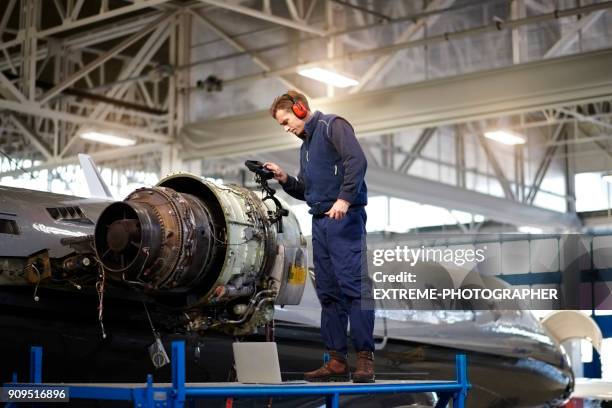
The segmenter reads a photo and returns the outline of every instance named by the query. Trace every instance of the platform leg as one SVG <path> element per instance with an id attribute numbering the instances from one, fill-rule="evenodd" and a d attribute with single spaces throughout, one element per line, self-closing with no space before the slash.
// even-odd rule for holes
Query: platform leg
<path id="1" fill-rule="evenodd" d="M 185 391 L 186 372 L 185 365 L 185 345 L 184 341 L 174 341 L 172 344 L 172 381 L 174 394 L 172 400 L 173 407 L 178 408 L 184 408 L 186 398 Z"/>
<path id="2" fill-rule="evenodd" d="M 326 408 L 339 408 L 339 394 L 337 393 L 334 394 L 326 396 Z"/>
<path id="3" fill-rule="evenodd" d="M 37 346 L 33 346 L 30 350 L 30 373 L 29 382 L 38 384 L 42 382 L 42 347 Z"/>
<path id="4" fill-rule="evenodd" d="M 461 385 L 461 390 L 453 395 L 453 408 L 464 408 L 468 390 L 469 386 L 467 375 L 467 358 L 465 354 L 461 354 L 456 356 L 456 378 L 457 382 Z"/>
<path id="5" fill-rule="evenodd" d="M 12 383 L 14 384 L 18 382 L 18 377 L 17 372 L 13 372 L 12 375 Z M 17 404 L 13 402 L 8 402 L 5 406 L 5 408 L 16 408 L 17 406 Z"/>
<path id="6" fill-rule="evenodd" d="M 146 399 L 147 407 L 152 408 L 154 408 L 154 397 L 153 380 L 153 376 L 150 374 L 148 374 L 146 384 L 147 384 L 146 393 Z"/>
<path id="7" fill-rule="evenodd" d="M 464 392 L 460 391 L 453 395 L 453 408 L 465 408 L 465 398 L 466 396 Z"/>

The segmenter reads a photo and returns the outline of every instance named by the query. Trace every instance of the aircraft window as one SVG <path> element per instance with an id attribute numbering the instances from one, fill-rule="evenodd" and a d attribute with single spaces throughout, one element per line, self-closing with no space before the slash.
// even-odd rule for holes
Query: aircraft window
<path id="1" fill-rule="evenodd" d="M 7 219 L 0 219 L 0 233 L 5 234 L 19 235 L 20 233 L 16 221 Z"/>
<path id="2" fill-rule="evenodd" d="M 59 207 L 57 208 L 47 208 L 47 211 L 52 218 L 57 221 L 68 222 L 72 223 L 93 224 L 93 223 L 83 212 L 79 207 Z"/>

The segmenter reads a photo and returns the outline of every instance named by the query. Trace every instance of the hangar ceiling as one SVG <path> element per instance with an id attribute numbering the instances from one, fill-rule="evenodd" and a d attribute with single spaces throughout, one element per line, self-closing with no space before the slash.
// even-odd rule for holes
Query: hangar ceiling
<path id="1" fill-rule="evenodd" d="M 263 0 L 259 1 L 177 0 L 5 0 L 6 6 L 0 15 L 0 178 L 74 164 L 77 152 L 89 152 L 99 163 L 165 173 L 188 166 L 216 176 L 235 177 L 244 157 L 284 160 L 291 166 L 296 140 L 281 134 L 265 111 L 272 98 L 288 88 L 299 89 L 311 97 L 316 108 L 342 114 L 355 124 L 371 162 L 371 190 L 441 206 L 461 196 L 456 208 L 475 211 L 483 195 L 500 200 L 491 203 L 493 209 L 479 213 L 501 221 L 574 229 L 572 174 L 581 171 L 605 171 L 612 168 L 611 121 L 612 67 L 612 1 L 492 0 L 369 1 L 363 0 Z M 359 86 L 337 90 L 297 75 L 297 69 L 316 65 L 331 66 L 359 80 Z M 482 139 L 482 131 L 499 126 L 510 127 L 527 135 L 528 144 L 510 149 Z M 117 148 L 81 139 L 84 130 L 103 131 L 134 138 L 136 145 Z M 428 180 L 432 190 L 417 196 L 405 192 L 418 187 L 421 180 Z M 556 199 L 555 212 L 541 200 L 546 195 Z M 507 219 L 510 207 L 520 218 Z"/>

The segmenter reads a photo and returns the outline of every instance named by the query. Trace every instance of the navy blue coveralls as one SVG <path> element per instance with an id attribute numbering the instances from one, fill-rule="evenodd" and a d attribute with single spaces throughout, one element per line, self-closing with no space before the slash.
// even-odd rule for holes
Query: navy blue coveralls
<path id="1" fill-rule="evenodd" d="M 371 287 L 367 272 L 366 249 L 366 220 L 367 188 L 364 179 L 367 166 L 367 161 L 350 124 L 345 120 L 337 116 L 316 111 L 305 124 L 305 133 L 300 152 L 300 170 L 297 177 L 290 177 L 282 186 L 287 193 L 297 199 L 306 201 L 312 215 L 312 236 L 316 291 L 322 307 L 321 316 L 321 334 L 327 349 L 347 354 L 347 327 L 349 319 L 354 347 L 358 351 L 374 351 L 373 331 L 374 321 L 374 310 L 371 300 Z M 343 199 L 350 203 L 348 213 L 340 220 L 333 219 L 323 214 L 331 208 L 338 198 Z"/>

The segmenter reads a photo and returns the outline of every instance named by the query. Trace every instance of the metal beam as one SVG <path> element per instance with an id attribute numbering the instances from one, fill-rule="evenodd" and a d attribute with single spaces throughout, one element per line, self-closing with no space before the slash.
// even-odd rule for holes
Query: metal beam
<path id="1" fill-rule="evenodd" d="M 515 194 L 516 200 L 523 202 L 524 201 L 525 187 L 525 178 L 524 171 L 525 165 L 524 152 L 525 150 L 524 145 L 519 144 L 514 146 L 514 161 L 515 183 Z"/>
<path id="2" fill-rule="evenodd" d="M 53 0 L 54 2 L 55 7 L 61 19 L 64 20 L 66 19 L 66 12 L 60 0 Z"/>
<path id="3" fill-rule="evenodd" d="M 469 38 L 475 35 L 482 35 L 506 29 L 511 29 L 566 17 L 612 8 L 612 0 L 600 3 L 560 10 L 545 15 L 529 16 L 524 18 L 503 22 L 496 21 L 490 24 L 450 33 L 444 33 L 422 39 L 384 46 L 374 49 L 359 51 L 348 52 L 341 56 L 304 62 L 276 69 L 267 73 L 251 74 L 224 80 L 225 85 L 251 81 L 276 75 L 293 73 L 302 68 L 317 66 L 324 64 L 333 64 L 375 56 L 386 55 L 400 50 L 426 46 L 461 39 Z M 228 58 L 223 57 L 200 62 L 206 63 Z"/>
<path id="4" fill-rule="evenodd" d="M 353 4 L 356 2 L 349 2 L 341 0 L 328 0 L 341 5 L 358 11 L 367 15 L 376 17 L 378 20 L 387 22 L 393 20 L 385 14 L 377 12 L 366 7 L 361 6 L 357 4 Z"/>
<path id="5" fill-rule="evenodd" d="M 155 29 L 169 19 L 173 17 L 175 13 L 163 15 L 148 25 L 142 30 L 129 37 L 113 47 L 105 53 L 101 55 L 81 69 L 63 80 L 44 94 L 41 98 L 40 103 L 43 104 L 47 102 L 53 97 L 96 68 L 110 59 L 119 52 L 137 42 L 151 31 Z"/>
<path id="6" fill-rule="evenodd" d="M 29 127 L 22 119 L 14 115 L 10 115 L 13 122 L 17 128 L 27 140 L 31 142 L 36 148 L 38 150 L 44 155 L 47 160 L 51 159 L 53 155 L 49 148 L 34 130 Z"/>
<path id="7" fill-rule="evenodd" d="M 17 100 L 21 102 L 26 102 L 27 99 L 23 93 L 17 89 L 13 83 L 0 71 L 0 87 L 1 87 L 8 91 L 8 93 L 4 93 L 0 91 L 5 97 L 6 99 L 10 99 Z"/>
<path id="8" fill-rule="evenodd" d="M 299 23 L 303 23 L 303 21 L 299 14 L 299 13 L 293 0 L 286 0 L 286 4 L 290 14 L 293 20 Z"/>
<path id="9" fill-rule="evenodd" d="M 577 230 L 580 226 L 580 222 L 576 216 L 529 205 L 469 190 L 432 180 L 381 169 L 368 169 L 366 176 L 369 191 L 426 204 L 482 215 L 490 219 L 515 225 L 527 225 L 546 228 L 548 230 L 552 228 L 562 230 Z"/>
<path id="10" fill-rule="evenodd" d="M 425 128 L 419 137 L 412 147 L 410 151 L 398 168 L 398 172 L 403 173 L 407 173 L 412 166 L 418 158 L 421 153 L 431 138 L 435 133 L 436 128 Z"/>
<path id="11" fill-rule="evenodd" d="M 359 92 L 374 78 L 385 68 L 388 69 L 393 65 L 398 53 L 383 55 L 377 61 L 372 64 L 359 80 L 359 84 L 350 89 L 349 93 L 353 94 Z M 440 18 L 441 14 L 435 14 L 430 16 L 422 18 L 418 20 L 403 31 L 399 37 L 393 42 L 397 44 L 408 41 L 423 29 L 426 25 L 433 25 Z M 435 0 L 427 6 L 425 11 L 430 12 L 439 9 L 444 9 L 451 6 L 456 0 Z"/>
<path id="12" fill-rule="evenodd" d="M 272 68 L 271 65 L 255 53 L 250 52 L 244 45 L 237 40 L 231 37 L 217 25 L 201 14 L 197 11 L 190 9 L 189 10 L 194 17 L 221 38 L 229 44 L 235 49 L 241 52 L 246 52 L 251 58 L 255 64 L 256 64 L 264 70 L 269 72 Z M 293 89 L 309 97 L 302 89 L 286 78 L 282 76 L 279 76 L 279 80 L 290 89 Z"/>
<path id="13" fill-rule="evenodd" d="M 571 145 L 567 144 L 563 147 L 565 155 L 564 160 L 564 170 L 566 193 L 569 199 L 567 201 L 566 205 L 566 209 L 568 213 L 576 213 L 576 206 L 575 169 L 574 161 L 570 156 L 570 155 L 576 147 Z M 565 131 L 565 139 L 567 140 L 569 137 L 569 132 Z"/>
<path id="14" fill-rule="evenodd" d="M 534 179 L 534 181 L 526 197 L 526 202 L 533 205 L 533 203 L 542 183 L 558 147 L 557 143 L 552 145 L 548 146 L 537 170 Z M 556 129 L 551 140 L 555 142 L 561 139 L 566 124 L 560 124 Z"/>
<path id="15" fill-rule="evenodd" d="M 0 109 L 4 109 L 25 114 L 60 120 L 82 125 L 98 126 L 104 129 L 114 130 L 151 140 L 167 142 L 169 138 L 161 134 L 154 133 L 134 127 L 91 118 L 70 113 L 43 108 L 37 105 L 29 103 L 21 103 L 10 101 L 0 99 Z"/>
<path id="16" fill-rule="evenodd" d="M 100 162 L 110 160 L 114 160 L 120 157 L 123 158 L 134 155 L 151 153 L 152 152 L 158 152 L 167 145 L 162 143 L 146 143 L 133 146 L 108 149 L 91 153 L 87 153 L 97 162 Z M 40 165 L 29 167 L 24 169 L 27 173 L 48 169 L 79 163 L 77 156 L 75 155 L 68 158 L 63 158 L 53 159 Z M 23 175 L 23 170 L 10 170 L 5 172 L 0 172 L 0 177 L 11 177 Z"/>
<path id="17" fill-rule="evenodd" d="M 140 10 L 144 8 L 148 8 L 168 2 L 170 0 L 140 0 L 131 5 L 118 8 L 74 21 L 67 22 L 60 25 L 39 31 L 36 35 L 41 38 L 55 35 L 64 31 L 70 30 L 87 25 L 95 23 L 111 18 L 117 17 Z"/>
<path id="18" fill-rule="evenodd" d="M 350 120 L 359 136 L 377 135 L 412 128 L 423 128 L 479 120 L 547 108 L 552 108 L 609 99 L 612 93 L 612 49 L 541 61 L 385 89 L 338 97 L 313 100 L 311 105 L 324 112 L 333 112 Z M 267 110 L 247 114 L 197 122 L 185 126 L 182 137 L 198 147 L 198 155 L 206 155 L 209 150 L 218 155 L 230 155 L 247 154 L 252 149 L 264 146 L 272 150 L 288 149 L 298 145 L 296 138 L 283 135 L 280 128 L 269 116 Z M 385 109 L 372 109 L 382 105 Z"/>
<path id="19" fill-rule="evenodd" d="M 516 64 L 524 62 L 528 45 L 525 30 L 518 27 L 512 30 L 512 45 L 513 63 Z M 513 0 L 511 3 L 511 15 L 512 19 L 524 18 L 526 14 L 526 9 L 524 0 Z"/>
<path id="20" fill-rule="evenodd" d="M 524 0 L 529 8 L 543 14 L 543 13 L 547 13 L 551 12 L 554 8 L 555 4 L 551 2 L 550 3 L 545 5 L 541 4 L 536 0 Z"/>
<path id="21" fill-rule="evenodd" d="M 75 50 L 91 46 L 98 43 L 108 41 L 131 34 L 140 30 L 145 26 L 164 14 L 164 13 L 157 11 L 142 14 L 134 17 L 123 19 L 117 22 L 107 23 L 103 26 L 94 28 L 87 31 L 83 30 L 78 33 L 62 39 L 62 45 L 71 49 Z"/>
<path id="22" fill-rule="evenodd" d="M 578 113 L 577 111 L 564 108 L 559 108 L 557 110 L 575 118 L 581 121 L 588 122 L 603 128 L 607 129 L 612 130 L 612 124 L 600 120 L 589 116 Z"/>
<path id="23" fill-rule="evenodd" d="M 9 0 L 9 1 L 5 8 L 4 9 L 3 13 L 2 18 L 0 21 L 0 39 L 3 34 L 5 29 L 6 29 L 9 19 L 13 11 L 16 1 L 17 0 Z"/>
<path id="24" fill-rule="evenodd" d="M 514 200 L 514 194 L 511 187 L 510 183 L 504 173 L 498 161 L 484 136 L 479 133 L 478 138 L 479 143 L 483 150 L 488 160 L 492 167 L 496 177 L 502 188 L 506 197 L 511 200 Z"/>
<path id="25" fill-rule="evenodd" d="M 118 77 L 119 82 L 131 75 L 138 75 L 149 62 L 152 57 L 165 41 L 168 36 L 168 26 L 172 24 L 168 22 L 158 26 L 155 31 L 151 34 L 145 43 L 130 62 L 124 67 Z M 120 99 L 130 87 L 131 83 L 120 83 L 113 86 L 105 92 L 105 97 Z M 99 104 L 89 116 L 93 119 L 102 120 L 110 110 L 110 106 L 105 104 Z M 74 144 L 79 140 L 75 135 L 68 141 L 61 151 L 60 156 L 65 156 L 70 150 Z"/>
<path id="26" fill-rule="evenodd" d="M 20 29 L 25 33 L 24 41 L 21 45 L 22 59 L 24 62 L 21 68 L 22 92 L 30 101 L 34 101 L 36 97 L 36 87 L 35 83 L 36 79 L 37 57 L 37 41 L 36 34 L 37 30 L 40 25 L 42 3 L 34 0 L 21 0 L 21 15 L 20 19 L 21 23 Z"/>
<path id="27" fill-rule="evenodd" d="M 456 185 L 461 188 L 467 188 L 466 177 L 466 166 L 465 143 L 463 129 L 461 126 L 454 126 L 455 130 L 454 140 L 455 142 L 455 163 L 456 181 Z"/>
<path id="28" fill-rule="evenodd" d="M 77 0 L 76 4 L 74 4 L 72 11 L 69 17 L 70 20 L 72 21 L 76 21 L 83 5 L 84 1 L 85 0 Z"/>
<path id="29" fill-rule="evenodd" d="M 297 30 L 306 32 L 320 36 L 325 36 L 326 32 L 323 30 L 315 28 L 309 25 L 285 18 L 266 13 L 252 8 L 247 7 L 221 0 L 200 0 L 201 2 L 216 6 L 220 8 L 229 10 L 255 18 L 281 25 Z"/>
<path id="30" fill-rule="evenodd" d="M 549 58 L 558 56 L 564 53 L 577 39 L 580 32 L 587 30 L 603 15 L 605 14 L 607 10 L 598 10 L 580 18 L 570 30 L 562 35 L 560 39 L 546 52 L 543 58 Z"/>
<path id="31" fill-rule="evenodd" d="M 122 20 L 116 23 L 109 23 L 103 27 L 98 27 L 91 30 L 81 32 L 77 35 L 73 35 L 62 39 L 61 46 L 68 49 L 73 50 L 85 49 L 89 52 L 94 52 L 99 55 L 104 52 L 87 48 L 95 44 L 108 41 L 131 34 L 140 30 L 163 13 L 157 11 L 135 17 Z M 38 47 L 36 58 L 39 60 L 49 57 L 50 50 L 47 45 L 42 45 Z M 21 55 L 14 54 L 9 57 L 15 66 L 19 66 L 22 62 Z M 11 67 L 9 61 L 0 61 L 0 71 L 3 71 Z M 1 51 L 4 45 L 0 45 Z M 128 58 L 122 55 L 121 58 Z"/>

